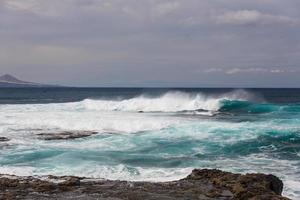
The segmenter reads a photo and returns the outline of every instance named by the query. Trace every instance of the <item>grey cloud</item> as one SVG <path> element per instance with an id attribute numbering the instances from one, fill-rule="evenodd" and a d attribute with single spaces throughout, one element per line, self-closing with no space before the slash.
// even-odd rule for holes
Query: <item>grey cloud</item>
<path id="1" fill-rule="evenodd" d="M 294 25 L 298 24 L 298 20 L 286 16 L 280 15 L 275 15 L 262 13 L 256 10 L 239 10 L 237 11 L 230 11 L 218 16 L 215 18 L 217 23 L 223 24 L 242 25 L 257 24 L 261 25 L 276 24 L 281 24 Z"/>
<path id="2" fill-rule="evenodd" d="M 293 73 L 288 72 L 286 66 L 290 69 L 295 69 L 299 68 L 300 58 L 300 28 L 298 24 L 300 17 L 300 3 L 293 0 L 243 0 L 202 0 L 176 0 L 172 1 L 166 0 L 60 0 L 2 0 L 0 4 L 0 73 L 12 73 L 22 78 L 35 80 L 40 78 L 44 82 L 57 82 L 68 85 L 91 85 L 100 86 L 137 85 L 141 86 L 158 85 L 191 85 L 195 86 L 224 84 L 233 85 L 249 78 L 248 84 L 271 84 L 280 74 L 286 81 L 286 76 L 295 81 L 279 82 L 287 85 L 300 84 L 299 79 L 290 74 L 300 74 L 298 70 Z M 228 73 L 231 69 L 231 74 L 236 76 L 236 80 L 228 79 Z M 214 73 L 214 77 L 207 76 L 207 72 Z M 258 68 L 265 69 L 261 73 L 257 72 Z"/>
<path id="3" fill-rule="evenodd" d="M 231 74 L 246 73 L 273 73 L 277 74 L 282 73 L 293 73 L 300 72 L 300 69 L 293 69 L 275 68 L 261 68 L 257 67 L 255 68 L 231 68 L 227 69 L 219 68 L 209 68 L 204 70 L 203 72 L 208 73 L 223 73 L 231 75 Z"/>

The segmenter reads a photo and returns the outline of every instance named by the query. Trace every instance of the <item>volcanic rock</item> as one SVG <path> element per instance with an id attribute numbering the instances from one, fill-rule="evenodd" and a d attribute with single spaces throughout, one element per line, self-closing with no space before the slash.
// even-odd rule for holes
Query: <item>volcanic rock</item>
<path id="1" fill-rule="evenodd" d="M 0 137 L 0 142 L 4 142 L 9 141 L 9 139 L 5 137 Z"/>
<path id="2" fill-rule="evenodd" d="M 204 170 L 195 170 L 186 178 L 177 181 L 156 183 L 150 182 L 138 182 L 114 181 L 99 179 L 91 179 L 76 177 L 58 177 L 52 176 L 36 178 L 32 177 L 23 177 L 0 175 L 0 199 L 63 199 L 92 200 L 96 199 L 105 200 L 157 200 L 185 200 L 189 199 L 206 200 L 227 200 L 231 199 L 242 200 L 287 200 L 289 199 L 281 196 L 283 185 L 281 180 L 275 176 L 262 174 L 248 174 L 244 175 L 225 172 L 217 170 L 202 169 Z"/>
<path id="3" fill-rule="evenodd" d="M 39 139 L 48 140 L 63 140 L 74 139 L 88 137 L 92 135 L 96 134 L 99 132 L 89 131 L 63 131 L 65 132 L 53 133 L 41 133 L 37 134 L 39 137 Z"/>

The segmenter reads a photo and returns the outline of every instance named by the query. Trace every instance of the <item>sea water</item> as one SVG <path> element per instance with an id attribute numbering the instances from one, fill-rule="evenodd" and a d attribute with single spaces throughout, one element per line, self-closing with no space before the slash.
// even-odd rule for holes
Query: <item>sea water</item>
<path id="1" fill-rule="evenodd" d="M 10 138 L 8 142 L 0 144 L 0 174 L 11 174 L 24 176 L 39 175 L 70 175 L 117 180 L 146 181 L 164 181 L 177 180 L 186 176 L 195 168 L 215 168 L 237 173 L 264 173 L 277 175 L 284 181 L 284 195 L 296 199 L 300 199 L 300 90 L 294 89 L 179 89 L 103 88 L 20 88 L 18 89 L 0 89 L 0 136 Z M 39 139 L 36 134 L 43 133 L 51 133 L 55 134 L 64 131 L 95 131 L 99 133 L 90 137 L 71 140 L 47 141 Z"/>

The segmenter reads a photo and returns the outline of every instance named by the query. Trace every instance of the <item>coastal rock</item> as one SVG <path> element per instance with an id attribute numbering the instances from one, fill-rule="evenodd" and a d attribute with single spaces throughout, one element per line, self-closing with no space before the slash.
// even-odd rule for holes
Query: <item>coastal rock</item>
<path id="1" fill-rule="evenodd" d="M 4 142 L 9 141 L 9 139 L 5 137 L 0 137 L 0 142 Z"/>
<path id="2" fill-rule="evenodd" d="M 235 199 L 252 199 L 250 198 L 259 199 L 273 199 L 280 198 L 275 195 L 281 195 L 283 188 L 283 182 L 277 177 L 273 175 L 257 174 L 249 174 L 243 175 L 230 173 L 228 172 L 224 172 L 220 170 L 209 170 L 207 169 L 199 170 L 195 169 L 186 179 L 195 180 L 207 180 L 212 182 L 215 186 L 228 188 L 232 192 Z"/>
<path id="3" fill-rule="evenodd" d="M 37 134 L 39 138 L 39 139 L 48 140 L 63 140 L 74 139 L 88 137 L 92 135 L 96 134 L 99 132 L 89 131 L 63 131 L 65 132 L 53 133 L 41 133 Z"/>
<path id="4" fill-rule="evenodd" d="M 278 200 L 286 200 L 289 199 L 281 196 L 283 185 L 281 180 L 273 175 L 257 174 L 247 174 L 245 175 L 235 174 L 218 170 L 212 170 L 204 169 L 202 170 L 194 170 L 187 178 L 177 181 L 157 183 L 145 182 L 109 181 L 111 180 L 79 178 L 81 177 L 58 177 L 52 176 L 36 178 L 32 177 L 21 177 L 0 175 L 0 199 L 83 199 L 120 200 L 124 199 L 129 200 L 154 200 L 158 199 L 163 200 L 171 200 L 175 199 L 182 200 L 190 199 L 205 200 L 227 200 L 231 199 L 246 200 L 250 199 L 257 200 L 263 200 L 267 199 Z"/>
<path id="5" fill-rule="evenodd" d="M 58 184 L 61 186 L 80 186 L 80 178 L 76 177 L 69 177 L 68 179 L 61 183 Z"/>

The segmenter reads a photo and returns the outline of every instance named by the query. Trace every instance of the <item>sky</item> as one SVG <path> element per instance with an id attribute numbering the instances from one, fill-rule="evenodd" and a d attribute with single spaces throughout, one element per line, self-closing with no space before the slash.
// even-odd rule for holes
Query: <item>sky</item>
<path id="1" fill-rule="evenodd" d="M 28 81 L 75 86 L 116 87 L 295 87 L 300 87 L 300 0 L 294 0 L 113 0 L 0 0 L 0 74 L 11 74 Z"/>

